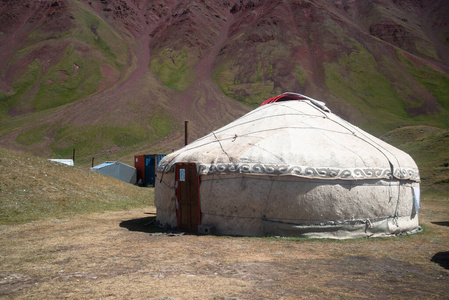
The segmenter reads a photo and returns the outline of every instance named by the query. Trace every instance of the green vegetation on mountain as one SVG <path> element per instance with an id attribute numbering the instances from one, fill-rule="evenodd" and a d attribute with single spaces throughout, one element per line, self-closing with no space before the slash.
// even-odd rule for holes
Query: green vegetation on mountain
<path id="1" fill-rule="evenodd" d="M 101 57 L 102 63 L 113 63 L 114 67 L 120 70 L 125 66 L 128 58 L 129 46 L 130 48 L 129 42 L 125 41 L 121 35 L 109 24 L 87 7 L 79 2 L 74 2 L 74 14 L 76 22 L 78 26 L 71 31 L 71 35 L 79 41 L 84 43 L 94 48 L 101 53 Z"/>
<path id="2" fill-rule="evenodd" d="M 27 67 L 23 69 L 17 80 L 12 83 L 12 87 L 14 91 L 7 94 L 0 95 L 0 99 L 5 105 L 1 107 L 0 119 L 3 119 L 7 117 L 7 107 L 11 107 L 18 106 L 27 110 L 32 109 L 31 104 L 26 99 L 29 93 L 35 94 L 32 88 L 38 81 L 42 75 L 43 67 L 42 62 L 38 59 L 34 59 Z"/>
<path id="3" fill-rule="evenodd" d="M 163 111 L 159 109 L 155 113 L 151 118 L 150 123 L 154 136 L 149 139 L 162 138 L 166 136 L 169 135 L 169 134 L 175 123 L 175 120 L 166 115 Z"/>
<path id="4" fill-rule="evenodd" d="M 301 73 L 300 61 L 291 61 L 288 59 L 293 45 L 284 44 L 276 42 L 273 36 L 253 33 L 254 34 L 248 34 L 240 36 L 234 41 L 236 44 L 228 47 L 235 50 L 237 54 L 236 58 L 228 56 L 226 61 L 217 66 L 213 72 L 213 78 L 224 94 L 231 98 L 235 99 L 253 108 L 259 106 L 263 100 L 279 94 L 285 92 L 285 85 L 299 86 L 305 80 L 304 73 Z M 247 40 L 254 40 L 257 41 L 251 44 Z"/>
<path id="5" fill-rule="evenodd" d="M 406 126 L 391 131 L 382 137 L 383 140 L 396 146 L 410 154 L 419 166 L 422 185 L 424 189 L 440 193 L 446 197 L 449 192 L 449 152 L 446 150 L 449 149 L 449 130 L 435 127 L 425 126 Z"/>
<path id="6" fill-rule="evenodd" d="M 370 53 L 359 44 L 355 44 L 356 49 L 348 55 L 339 58 L 338 63 L 325 63 L 324 66 L 326 77 L 325 83 L 330 93 L 339 98 L 343 99 L 352 106 L 356 108 L 363 114 L 367 116 L 366 122 L 362 125 L 375 132 L 381 132 L 396 127 L 407 118 L 407 114 L 405 110 L 405 106 L 401 98 L 392 87 L 389 80 L 386 78 L 375 59 Z M 380 119 L 386 120 L 385 122 L 373 124 L 372 120 L 378 120 Z M 383 128 L 375 128 L 378 126 L 383 126 Z"/>
<path id="7" fill-rule="evenodd" d="M 46 124 L 42 124 L 42 125 L 35 126 L 25 130 L 18 134 L 16 141 L 20 144 L 26 146 L 30 146 L 36 143 L 38 143 L 44 140 L 47 131 L 50 125 Z"/>
<path id="8" fill-rule="evenodd" d="M 449 84 L 449 76 L 435 68 L 429 67 L 431 66 L 421 64 L 417 65 L 414 64 L 399 52 L 398 56 L 401 62 L 405 63 L 407 67 L 407 71 L 414 77 L 416 81 L 424 87 L 431 93 L 432 93 L 438 103 L 439 103 L 447 110 L 449 110 L 449 96 L 448 92 Z M 448 121 L 445 126 L 449 125 L 449 119 L 445 119 Z"/>
<path id="9" fill-rule="evenodd" d="M 78 50 L 75 49 L 72 43 L 66 49 L 64 57 L 55 65 L 49 68 L 40 81 L 40 87 L 36 95 L 34 102 L 34 107 L 36 111 L 43 110 L 63 105 L 75 101 L 93 93 L 98 89 L 98 85 L 102 77 L 99 67 L 94 59 L 83 59 Z"/>
<path id="10" fill-rule="evenodd" d="M 169 48 L 165 48 L 152 59 L 150 65 L 151 69 L 155 72 L 164 85 L 179 92 L 186 90 L 195 80 L 195 76 L 192 68 L 195 62 L 196 62 L 185 48 L 178 51 Z"/>
<path id="11" fill-rule="evenodd" d="M 329 108 L 345 119 L 378 136 L 383 135 L 402 127 L 429 126 L 446 130 L 449 126 L 449 80 L 446 41 L 448 27 L 444 22 L 449 10 L 439 2 L 422 6 L 415 3 L 376 1 L 338 3 L 334 1 L 287 1 L 167 2 L 154 3 L 123 0 L 34 2 L 27 0 L 0 2 L 0 42 L 9 46 L 0 48 L 4 57 L 0 57 L 0 145 L 52 157 L 70 157 L 75 148 L 79 163 L 88 164 L 93 156 L 99 159 L 117 159 L 131 156 L 136 152 L 170 151 L 183 145 L 182 137 L 183 123 L 188 119 L 194 127 L 193 136 L 198 137 L 233 120 L 269 98 L 288 91 L 301 93 L 327 103 Z M 445 139 L 438 135 L 433 139 Z"/>
<path id="12" fill-rule="evenodd" d="M 101 69 L 108 65 L 117 70 L 117 75 L 125 64 L 127 59 L 129 46 L 114 30 L 114 29 L 82 4 L 77 2 L 71 2 L 69 12 L 74 15 L 69 19 L 72 25 L 64 27 L 64 31 L 49 32 L 43 24 L 27 35 L 25 47 L 19 50 L 10 62 L 10 66 L 17 66 L 19 70 L 16 74 L 11 86 L 14 91 L 0 95 L 0 101 L 6 105 L 1 108 L 1 117 L 6 118 L 7 109 L 15 108 L 19 111 L 40 111 L 70 103 L 97 92 L 101 83 L 105 79 Z M 31 63 L 26 62 L 37 54 Z"/>
<path id="13" fill-rule="evenodd" d="M 259 106 L 261 103 L 261 99 L 266 99 L 277 93 L 273 81 L 269 79 L 272 76 L 273 70 L 271 66 L 266 69 L 261 67 L 264 62 L 258 62 L 260 63 L 252 68 L 249 66 L 241 65 L 237 65 L 230 63 L 223 64 L 215 69 L 213 76 L 216 82 L 223 92 L 225 94 L 229 97 L 235 99 L 248 105 L 253 108 Z M 251 74 L 241 72 L 239 71 L 246 67 Z M 242 73 L 248 76 L 241 77 L 237 75 Z M 279 93 L 282 90 L 278 89 Z"/>

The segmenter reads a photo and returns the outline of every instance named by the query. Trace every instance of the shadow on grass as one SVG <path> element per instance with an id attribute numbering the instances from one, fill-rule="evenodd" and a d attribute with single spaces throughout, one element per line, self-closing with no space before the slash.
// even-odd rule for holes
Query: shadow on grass
<path id="1" fill-rule="evenodd" d="M 434 255 L 431 260 L 431 261 L 436 263 L 440 265 L 442 267 L 446 269 L 449 269 L 449 251 L 445 251 L 447 252 L 439 252 Z"/>
<path id="2" fill-rule="evenodd" d="M 130 231 L 135 231 L 147 233 L 154 236 L 180 236 L 185 234 L 190 235 L 194 233 L 188 233 L 181 231 L 168 227 L 161 227 L 156 225 L 156 219 L 155 215 L 150 217 L 147 217 L 123 221 L 120 223 L 120 227 L 126 228 Z"/>
<path id="3" fill-rule="evenodd" d="M 441 222 L 430 222 L 433 224 L 443 226 L 448 226 L 449 228 L 449 221 L 443 221 Z"/>
<path id="4" fill-rule="evenodd" d="M 156 217 L 154 216 L 150 216 L 152 217 L 147 217 L 123 221 L 120 223 L 120 227 L 126 228 L 131 231 L 136 231 L 148 233 L 158 233 L 165 232 L 165 230 L 164 229 L 157 226 L 155 224 Z"/>

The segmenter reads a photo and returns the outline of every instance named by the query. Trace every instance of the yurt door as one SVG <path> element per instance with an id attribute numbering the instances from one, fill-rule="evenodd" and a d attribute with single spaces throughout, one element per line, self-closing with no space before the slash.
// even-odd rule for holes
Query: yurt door
<path id="1" fill-rule="evenodd" d="M 177 210 L 178 216 L 178 228 L 192 232 L 197 232 L 200 221 L 199 185 L 199 177 L 197 174 L 196 165 L 191 163 L 180 163 L 176 165 L 177 196 L 178 204 Z"/>

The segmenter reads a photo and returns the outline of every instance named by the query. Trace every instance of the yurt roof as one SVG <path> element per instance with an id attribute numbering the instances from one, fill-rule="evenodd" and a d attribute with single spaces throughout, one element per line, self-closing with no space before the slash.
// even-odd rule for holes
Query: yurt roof
<path id="1" fill-rule="evenodd" d="M 266 101 L 259 107 L 221 128 L 166 156 L 158 166 L 158 172 L 169 172 L 176 163 L 184 162 L 195 163 L 200 175 L 211 174 L 246 173 L 264 175 L 290 175 L 311 178 L 355 180 L 362 179 L 404 179 L 419 181 L 419 171 L 413 159 L 406 153 L 371 135 L 334 114 L 326 107 L 325 103 L 300 94 L 287 93 Z"/>

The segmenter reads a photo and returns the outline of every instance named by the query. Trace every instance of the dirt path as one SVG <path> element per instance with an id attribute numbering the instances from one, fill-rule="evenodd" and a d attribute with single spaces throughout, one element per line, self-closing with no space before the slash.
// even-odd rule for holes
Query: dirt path
<path id="1" fill-rule="evenodd" d="M 438 206 L 424 204 L 422 211 L 426 213 L 421 217 L 425 230 L 419 234 L 394 238 L 339 241 L 185 235 L 168 235 L 150 224 L 154 217 L 155 207 L 118 212 L 86 215 L 66 220 L 55 220 L 17 226 L 0 226 L 0 298 L 5 297 L 17 299 L 242 299 L 296 299 L 301 298 L 324 299 L 357 298 L 386 299 L 390 298 L 425 299 L 446 299 L 449 291 L 449 272 L 447 262 L 449 254 L 449 233 L 448 212 Z"/>

